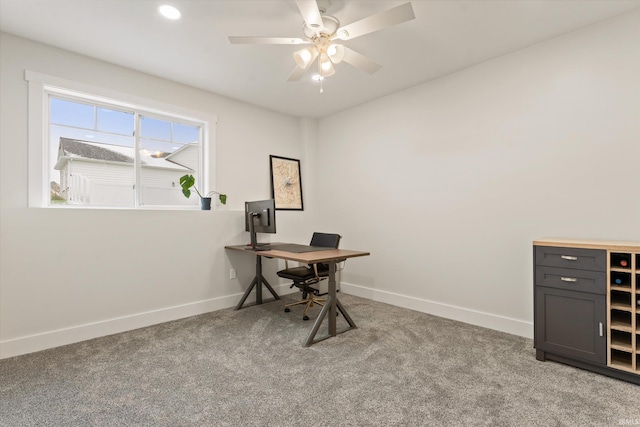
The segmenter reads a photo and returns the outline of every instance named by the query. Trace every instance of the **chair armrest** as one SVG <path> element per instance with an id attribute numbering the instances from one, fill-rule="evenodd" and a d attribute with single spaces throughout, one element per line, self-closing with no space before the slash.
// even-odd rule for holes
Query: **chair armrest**
<path id="1" fill-rule="evenodd" d="M 296 267 L 301 265 L 301 263 L 296 261 L 292 261 L 291 260 L 292 264 L 290 267 L 289 263 L 289 260 L 286 260 L 285 258 L 285 269 L 292 267 Z"/>

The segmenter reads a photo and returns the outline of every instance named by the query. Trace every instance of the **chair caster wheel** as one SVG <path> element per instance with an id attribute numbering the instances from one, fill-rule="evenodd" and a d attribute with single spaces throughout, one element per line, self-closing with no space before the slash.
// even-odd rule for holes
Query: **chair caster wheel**
<path id="1" fill-rule="evenodd" d="M 309 319 L 309 317 L 305 315 L 304 317 L 303 315 L 303 320 L 308 321 Z"/>
<path id="2" fill-rule="evenodd" d="M 291 311 L 290 308 L 289 309 L 288 307 L 284 309 L 284 312 L 288 312 L 287 313 Z"/>

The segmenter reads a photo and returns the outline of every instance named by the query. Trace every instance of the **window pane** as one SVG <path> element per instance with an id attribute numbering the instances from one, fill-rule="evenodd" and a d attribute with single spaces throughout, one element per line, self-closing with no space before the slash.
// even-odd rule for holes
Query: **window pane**
<path id="1" fill-rule="evenodd" d="M 139 152 L 141 163 L 140 175 L 141 193 L 141 205 L 176 205 L 180 206 L 195 205 L 199 204 L 199 199 L 195 191 L 188 200 L 183 194 L 179 183 L 180 177 L 186 174 L 198 175 L 198 166 L 200 149 L 198 145 L 187 145 L 141 139 Z M 196 182 L 197 189 L 202 190 L 200 185 Z"/>
<path id="2" fill-rule="evenodd" d="M 94 115 L 96 107 L 84 104 L 51 97 L 50 100 L 50 119 L 51 123 L 61 124 L 69 126 L 79 127 L 89 129 L 94 129 L 95 125 L 95 119 Z"/>
<path id="3" fill-rule="evenodd" d="M 50 178 L 51 186 L 51 204 L 89 205 L 93 206 L 130 207 L 134 206 L 134 160 L 133 137 L 124 137 L 55 125 L 50 125 L 51 160 Z"/>
<path id="4" fill-rule="evenodd" d="M 182 144 L 176 144 L 169 142 L 150 139 L 140 138 L 140 148 L 152 152 L 163 152 L 167 154 L 170 154 L 179 149 L 184 145 Z"/>
<path id="5" fill-rule="evenodd" d="M 125 112 L 103 108 L 98 108 L 97 110 L 98 130 L 104 132 L 130 136 L 133 136 L 134 126 L 134 113 Z"/>
<path id="6" fill-rule="evenodd" d="M 189 200 L 183 195 L 179 182 L 181 176 L 192 173 L 199 181 L 203 162 L 202 153 L 201 126 L 174 122 L 168 113 L 166 117 L 159 113 L 153 118 L 146 117 L 134 107 L 122 107 L 116 100 L 112 106 L 108 101 L 101 101 L 99 106 L 88 99 L 78 96 L 73 100 L 57 98 L 55 92 L 49 95 L 48 151 L 49 155 L 47 173 L 50 190 L 50 204 L 84 205 L 110 207 L 164 206 L 198 206 L 200 201 L 195 192 Z M 203 183 L 197 182 L 198 190 L 208 190 Z M 133 131 L 139 127 L 140 132 Z"/>
<path id="7" fill-rule="evenodd" d="M 167 121 L 160 120 L 146 117 L 141 117 L 141 136 L 144 138 L 149 138 L 158 139 L 166 141 L 171 141 L 171 123 Z"/>
<path id="8" fill-rule="evenodd" d="M 173 123 L 173 142 L 191 143 L 199 141 L 199 135 L 200 127 L 196 126 L 180 124 L 181 123 Z"/>

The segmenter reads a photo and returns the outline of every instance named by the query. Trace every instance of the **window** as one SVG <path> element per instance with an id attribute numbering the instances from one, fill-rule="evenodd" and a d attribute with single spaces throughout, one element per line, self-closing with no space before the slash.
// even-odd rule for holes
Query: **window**
<path id="1" fill-rule="evenodd" d="M 150 105 L 64 88 L 44 82 L 41 75 L 27 73 L 30 101 L 30 131 L 35 130 L 30 137 L 30 149 L 36 144 L 40 134 L 40 160 L 30 155 L 30 179 L 37 183 L 36 165 L 42 165 L 40 189 L 30 183 L 30 191 L 40 195 L 30 194 L 30 205 L 45 206 L 82 206 L 120 208 L 135 208 L 194 207 L 198 205 L 198 197 L 184 198 L 178 179 L 185 174 L 195 175 L 198 188 L 206 191 L 210 185 L 207 154 L 213 152 L 208 146 L 209 120 L 177 112 L 175 107 Z M 32 99 L 41 100 L 42 112 L 32 111 Z M 41 124 L 41 133 L 31 122 L 39 119 Z"/>

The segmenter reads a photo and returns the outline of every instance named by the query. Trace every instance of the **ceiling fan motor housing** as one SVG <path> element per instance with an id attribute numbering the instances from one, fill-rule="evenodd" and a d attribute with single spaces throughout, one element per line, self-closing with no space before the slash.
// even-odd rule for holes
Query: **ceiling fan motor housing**
<path id="1" fill-rule="evenodd" d="M 332 38 L 336 33 L 339 27 L 340 27 L 340 23 L 338 19 L 332 16 L 322 16 L 322 22 L 324 28 L 320 29 L 314 28 L 309 27 L 305 22 L 303 25 L 303 31 L 306 37 L 311 41 L 315 43 L 315 39 L 322 37 Z"/>

